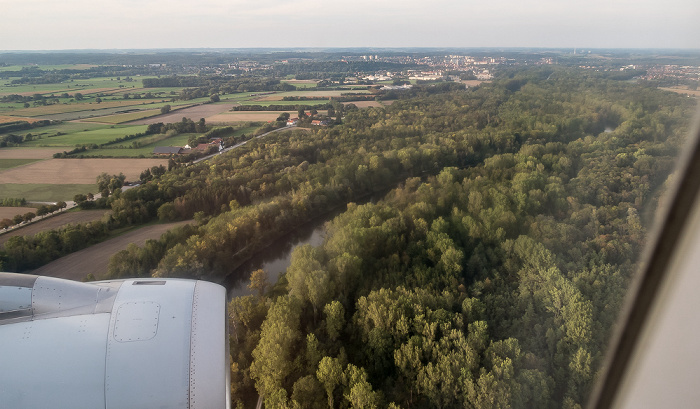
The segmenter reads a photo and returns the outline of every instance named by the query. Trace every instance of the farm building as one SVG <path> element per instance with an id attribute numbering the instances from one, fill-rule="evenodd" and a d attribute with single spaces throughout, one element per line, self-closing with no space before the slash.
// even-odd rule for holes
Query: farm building
<path id="1" fill-rule="evenodd" d="M 223 140 L 220 139 L 222 138 L 218 138 L 213 140 L 208 143 L 202 144 L 198 144 L 198 146 L 193 150 L 202 151 L 207 151 L 212 147 L 217 147 L 220 152 L 224 149 Z"/>
<path id="2" fill-rule="evenodd" d="M 183 153 L 183 149 L 184 148 L 180 147 L 166 146 L 168 147 L 154 147 L 153 152 L 153 154 L 160 155 L 178 155 Z"/>

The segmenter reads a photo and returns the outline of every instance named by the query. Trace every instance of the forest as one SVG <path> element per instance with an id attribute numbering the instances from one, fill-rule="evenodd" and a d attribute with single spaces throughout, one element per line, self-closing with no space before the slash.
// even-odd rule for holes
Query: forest
<path id="1" fill-rule="evenodd" d="M 337 127 L 271 134 L 205 163 L 172 169 L 152 177 L 149 184 L 110 195 L 111 217 L 80 233 L 84 242 L 104 235 L 106 230 L 156 220 L 196 219 L 198 225 L 182 227 L 140 247 L 134 245 L 110 258 L 109 277 L 143 276 L 221 279 L 267 244 L 317 216 L 347 204 L 347 210 L 328 223 L 323 245 L 296 249 L 286 273 L 277 283 L 267 283 L 263 272 L 254 272 L 250 285 L 258 294 L 233 299 L 230 304 L 232 399 L 236 407 L 252 407 L 260 394 L 268 407 L 355 408 L 582 408 L 601 365 L 606 344 L 660 197 L 669 181 L 695 106 L 694 99 L 574 69 L 540 68 L 507 71 L 491 83 L 467 89 L 441 84 L 420 86 L 387 107 L 347 111 Z M 42 251 L 38 239 L 26 238 L 9 241 L 2 254 L 4 267 L 21 266 Z M 370 193 L 391 190 L 379 203 L 353 204 Z M 56 235 L 40 239 L 59 241 Z"/>
<path id="2" fill-rule="evenodd" d="M 400 141 L 402 127 L 425 126 L 419 133 L 415 161 L 398 162 L 404 173 L 415 173 L 381 203 L 352 206 L 329 225 L 326 241 L 320 248 L 302 247 L 296 251 L 284 279 L 268 292 L 232 300 L 233 397 L 243 404 L 253 404 L 256 390 L 270 407 L 358 407 L 577 408 L 583 405 L 599 368 L 608 338 L 645 237 L 645 227 L 669 175 L 685 131 L 690 105 L 681 98 L 615 82 L 579 81 L 563 76 L 545 81 L 529 77 L 514 91 L 508 91 L 509 80 L 488 89 L 496 111 L 460 129 L 450 130 L 451 122 L 489 105 L 487 100 L 473 106 L 456 94 L 408 101 L 386 112 L 383 118 L 362 130 L 367 136 L 392 128 L 391 139 Z M 440 164 L 454 162 L 436 175 L 422 176 L 433 162 L 418 159 L 432 136 L 438 148 L 452 142 L 457 158 L 438 159 Z M 252 286 L 262 290 L 267 284 L 254 277 Z M 470 152 L 483 152 L 483 157 L 470 157 Z M 474 139 L 460 140 L 459 133 Z"/>

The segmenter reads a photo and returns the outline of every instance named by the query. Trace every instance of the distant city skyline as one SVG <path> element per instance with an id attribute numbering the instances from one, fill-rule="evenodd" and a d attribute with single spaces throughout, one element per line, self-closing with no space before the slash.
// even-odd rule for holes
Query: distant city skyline
<path id="1" fill-rule="evenodd" d="M 244 0 L 144 0 L 93 1 L 65 0 L 59 3 L 54 0 L 0 0 L 3 13 L 0 29 L 0 50 L 127 49 L 181 48 L 340 47 L 532 47 L 555 48 L 700 48 L 700 6 L 696 0 L 637 0 L 590 0 L 586 2 L 567 2 L 559 0 L 528 2 L 509 0 L 472 1 L 362 0 L 326 3 L 306 0 L 270 0 L 263 2 Z"/>

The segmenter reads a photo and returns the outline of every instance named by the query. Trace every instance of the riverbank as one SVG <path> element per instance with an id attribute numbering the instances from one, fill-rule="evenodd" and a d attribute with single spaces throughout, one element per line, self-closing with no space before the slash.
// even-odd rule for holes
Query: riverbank
<path id="1" fill-rule="evenodd" d="M 250 276 L 253 271 L 260 269 L 264 270 L 270 283 L 276 283 L 290 264 L 293 251 L 300 246 L 308 244 L 316 247 L 323 243 L 325 236 L 325 224 L 340 214 L 346 211 L 349 203 L 363 204 L 368 203 L 375 203 L 383 198 L 399 184 L 364 196 L 356 201 L 346 203 L 299 226 L 292 231 L 281 236 L 240 264 L 228 275 L 224 279 L 222 283 L 227 289 L 229 299 L 240 296 L 248 295 L 254 293 L 247 287 L 250 283 Z"/>

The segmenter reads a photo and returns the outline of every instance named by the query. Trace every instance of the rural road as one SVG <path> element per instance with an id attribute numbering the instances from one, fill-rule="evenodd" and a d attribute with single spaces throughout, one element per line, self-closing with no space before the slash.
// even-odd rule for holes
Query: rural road
<path id="1" fill-rule="evenodd" d="M 278 128 L 250 139 L 231 146 L 222 150 L 222 151 L 200 158 L 193 161 L 190 163 L 197 163 L 202 161 L 207 160 L 222 153 L 224 153 L 236 148 L 237 148 L 246 144 L 254 139 L 258 139 L 270 134 L 276 132 L 293 129 L 297 128 L 295 124 L 294 126 L 287 126 L 282 128 Z M 299 129 L 304 129 L 303 127 Z"/>
<path id="2" fill-rule="evenodd" d="M 157 239 L 164 233 L 172 228 L 193 222 L 189 220 L 179 222 L 147 226 L 127 233 L 117 237 L 60 258 L 31 272 L 31 274 L 62 278 L 80 281 L 91 272 L 99 280 L 105 277 L 110 257 L 116 253 L 125 249 L 131 242 L 141 247 L 149 239 Z"/>
<path id="3" fill-rule="evenodd" d="M 107 211 L 103 209 L 101 210 L 83 210 L 79 212 L 65 212 L 47 217 L 45 219 L 35 218 L 36 222 L 34 220 L 30 223 L 15 229 L 9 230 L 5 233 L 0 235 L 0 245 L 4 245 L 12 236 L 26 236 L 33 235 L 42 231 L 61 228 L 67 224 L 85 223 L 96 220 L 100 220 Z"/>

